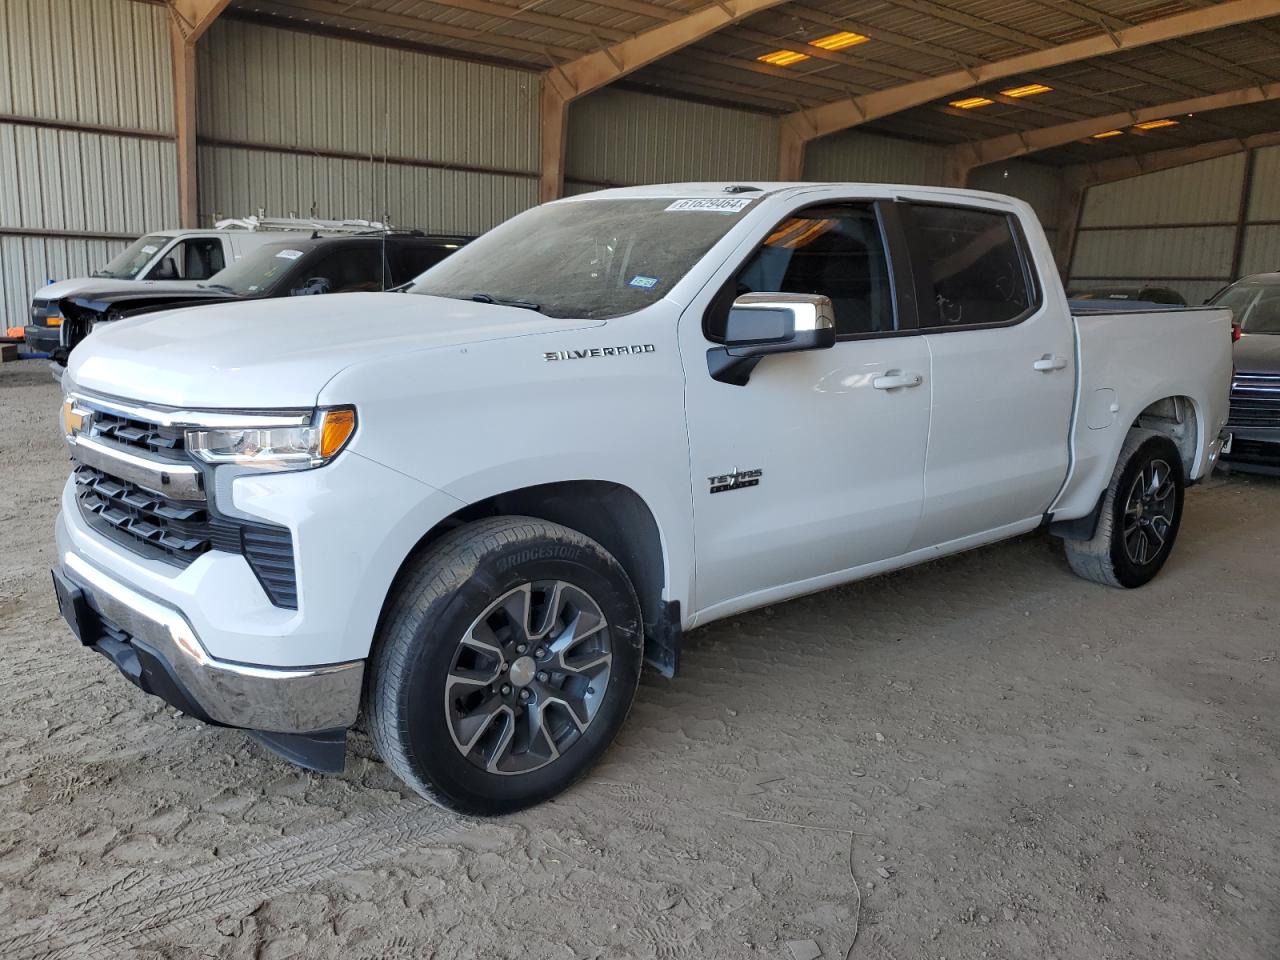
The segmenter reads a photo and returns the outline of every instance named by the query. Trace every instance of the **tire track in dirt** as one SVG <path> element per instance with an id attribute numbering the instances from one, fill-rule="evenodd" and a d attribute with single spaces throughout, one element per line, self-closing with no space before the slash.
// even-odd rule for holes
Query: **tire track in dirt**
<path id="1" fill-rule="evenodd" d="M 455 843 L 475 826 L 472 822 L 421 802 L 408 801 L 263 846 L 255 851 L 174 874 L 159 875 L 134 870 L 107 886 L 1 939 L 0 956 L 14 960 L 45 960 L 106 955 L 106 951 L 139 947 L 161 934 L 175 935 L 236 910 L 247 912 L 260 902 L 373 865 L 420 846 Z"/>

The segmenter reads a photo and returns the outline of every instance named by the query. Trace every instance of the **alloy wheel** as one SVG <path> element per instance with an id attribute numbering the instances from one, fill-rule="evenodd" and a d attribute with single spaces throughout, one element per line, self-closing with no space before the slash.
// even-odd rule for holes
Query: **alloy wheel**
<path id="1" fill-rule="evenodd" d="M 1129 560 L 1140 566 L 1149 563 L 1157 557 L 1167 542 L 1173 525 L 1176 506 L 1176 486 L 1173 470 L 1164 459 L 1152 459 L 1146 463 L 1133 482 L 1125 502 L 1123 526 L 1123 544 Z"/>
<path id="2" fill-rule="evenodd" d="M 611 631 L 599 605 L 586 591 L 565 581 L 551 580 L 522 584 L 499 597 L 480 614 L 460 640 L 445 682 L 445 712 L 455 747 L 474 764 L 492 774 L 514 775 L 534 771 L 556 760 L 583 735 L 597 713 L 609 683 L 612 658 Z"/>

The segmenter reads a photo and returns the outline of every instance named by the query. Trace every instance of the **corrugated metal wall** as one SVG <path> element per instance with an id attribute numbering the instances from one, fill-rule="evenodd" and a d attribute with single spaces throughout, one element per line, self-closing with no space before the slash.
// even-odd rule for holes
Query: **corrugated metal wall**
<path id="1" fill-rule="evenodd" d="M 219 20 L 201 42 L 199 52 L 200 216 L 207 223 L 217 215 L 241 216 L 263 210 L 274 217 L 294 212 L 329 218 L 388 216 L 394 224 L 434 231 L 479 232 L 536 203 L 539 77 L 532 73 L 230 20 Z"/>
<path id="2" fill-rule="evenodd" d="M 804 172 L 805 179 L 823 182 L 870 182 L 931 185 L 943 183 L 946 151 L 936 146 L 884 137 L 852 130 L 821 138 L 809 144 L 806 152 Z"/>
<path id="3" fill-rule="evenodd" d="M 128 0 L 0 0 L 0 49 L 3 53 L 0 113 L 19 121 L 0 123 L 0 327 L 24 324 L 31 292 L 51 279 L 80 275 L 99 267 L 126 243 L 122 238 L 177 223 L 171 66 L 165 9 Z"/>
<path id="4" fill-rule="evenodd" d="M 1085 198 L 1070 274 L 1073 287 L 1153 283 L 1179 290 L 1189 303 L 1199 303 L 1231 279 L 1237 220 L 1240 214 L 1246 157 L 1240 153 L 1090 188 Z"/>
<path id="5" fill-rule="evenodd" d="M 721 180 L 767 180 L 775 178 L 778 152 L 778 127 L 775 119 L 751 112 L 606 87 L 570 105 L 566 155 L 566 192 L 576 193 L 609 185 L 629 185 L 658 182 Z"/>

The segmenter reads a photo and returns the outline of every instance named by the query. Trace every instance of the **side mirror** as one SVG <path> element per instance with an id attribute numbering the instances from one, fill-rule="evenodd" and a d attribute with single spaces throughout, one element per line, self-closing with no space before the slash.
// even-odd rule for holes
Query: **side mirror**
<path id="1" fill-rule="evenodd" d="M 818 295 L 783 293 L 750 293 L 739 296 L 732 305 L 727 322 L 724 345 L 707 350 L 708 370 L 713 379 L 732 385 L 745 386 L 756 364 L 766 355 L 831 348 L 836 342 L 834 313 L 830 298 Z"/>
<path id="2" fill-rule="evenodd" d="M 178 274 L 175 260 L 171 257 L 166 257 L 157 266 L 148 279 L 157 280 L 173 280 L 178 279 Z"/>

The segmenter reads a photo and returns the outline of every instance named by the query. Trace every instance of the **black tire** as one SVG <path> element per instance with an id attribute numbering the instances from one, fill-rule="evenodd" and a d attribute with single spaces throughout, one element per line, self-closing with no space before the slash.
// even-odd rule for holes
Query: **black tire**
<path id="1" fill-rule="evenodd" d="M 1110 483 L 1104 495 L 1096 531 L 1090 540 L 1063 539 L 1066 555 L 1072 570 L 1083 578 L 1106 585 L 1122 588 L 1139 588 L 1155 577 L 1170 555 L 1180 527 L 1185 489 L 1184 470 L 1179 450 L 1167 436 L 1150 430 L 1131 430 L 1121 451 Z M 1168 513 L 1167 526 L 1151 528 L 1155 515 L 1147 514 L 1147 530 L 1135 529 L 1126 545 L 1126 512 L 1137 483 L 1142 482 L 1148 468 L 1162 469 L 1168 467 L 1168 481 L 1173 487 L 1160 509 Z M 1131 545 L 1140 541 L 1150 553 L 1145 554 Z"/>
<path id="2" fill-rule="evenodd" d="M 639 604 L 630 581 L 619 563 L 595 541 L 566 527 L 527 517 L 497 517 L 471 523 L 451 532 L 411 561 L 398 579 L 372 651 L 364 705 L 370 737 L 385 762 L 405 783 L 428 800 L 464 813 L 494 815 L 512 812 L 548 799 L 569 787 L 590 769 L 613 740 L 633 703 L 642 663 L 642 630 Z M 567 638 L 569 627 L 552 626 L 541 641 L 528 641 L 549 659 L 535 661 L 536 677 L 519 686 L 508 681 L 528 677 L 534 649 L 512 661 L 517 639 L 516 617 L 507 610 L 523 602 L 525 623 L 552 621 L 560 608 L 568 615 L 589 607 L 607 623 L 591 633 L 592 654 L 603 663 L 606 644 L 611 656 L 604 669 L 603 694 L 578 674 L 554 672 L 573 651 L 552 655 L 556 635 Z M 489 724 L 469 753 L 457 735 L 480 727 Z M 508 716 L 514 732 L 521 723 L 537 728 L 523 742 L 507 732 Z M 499 670 L 494 683 L 478 688 L 473 677 Z M 574 697 L 553 688 L 557 681 L 576 684 Z M 531 767 L 521 773 L 488 764 L 518 765 Z M 495 667 L 488 651 L 502 651 L 501 667 Z M 559 752 L 556 735 L 568 746 Z M 521 600 L 527 583 L 531 600 Z M 489 610 L 502 597 L 504 606 Z"/>

